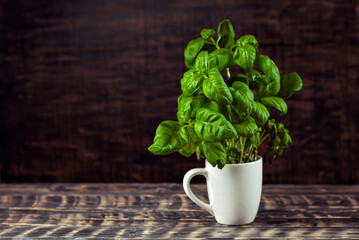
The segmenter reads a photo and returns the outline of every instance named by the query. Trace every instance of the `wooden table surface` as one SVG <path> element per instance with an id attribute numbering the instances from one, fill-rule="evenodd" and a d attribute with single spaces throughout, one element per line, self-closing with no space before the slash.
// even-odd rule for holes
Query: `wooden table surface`
<path id="1" fill-rule="evenodd" d="M 249 225 L 241 226 L 229 226 L 217 224 L 213 217 L 189 200 L 185 194 L 180 184 L 164 184 L 0 184 L 0 238 L 43 238 L 56 239 L 60 238 L 145 239 L 205 239 L 214 238 L 225 239 L 272 238 L 293 239 L 305 238 L 314 239 L 359 239 L 359 185 L 264 185 L 260 208 L 255 222 Z M 207 198 L 205 185 L 192 185 L 193 190 L 203 201 Z"/>

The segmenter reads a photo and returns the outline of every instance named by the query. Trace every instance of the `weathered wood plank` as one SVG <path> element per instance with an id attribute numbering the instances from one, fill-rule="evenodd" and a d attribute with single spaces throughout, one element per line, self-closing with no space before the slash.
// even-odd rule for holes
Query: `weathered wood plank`
<path id="1" fill-rule="evenodd" d="M 238 239 L 255 238 L 281 238 L 296 239 L 306 237 L 313 239 L 333 239 L 338 238 L 359 239 L 359 185 L 345 185 L 341 186 L 321 185 L 264 185 L 260 208 L 255 222 L 245 226 L 226 226 L 218 224 L 208 213 L 201 209 L 186 197 L 180 184 L 1 184 L 0 189 L 0 238 L 19 238 L 30 237 L 52 238 L 56 237 L 69 238 L 101 238 L 140 239 L 179 238 L 183 239 L 234 238 Z M 201 199 L 207 199 L 205 185 L 198 185 L 194 184 L 193 188 Z"/>
<path id="2" fill-rule="evenodd" d="M 155 183 L 157 184 L 149 183 L 87 183 L 75 184 L 71 183 L 37 184 L 26 183 L 16 184 L 12 183 L 10 184 L 2 183 L 0 190 L 0 194 L 8 194 L 28 192 L 34 191 L 38 194 L 49 194 L 53 193 L 70 194 L 74 192 L 79 193 L 86 193 L 111 194 L 115 193 L 120 194 L 161 194 L 166 193 L 168 194 L 182 192 L 182 185 L 175 183 Z M 359 193 L 359 185 L 317 185 L 313 184 L 307 185 L 279 184 L 265 184 L 263 187 L 264 191 L 274 194 L 284 194 L 289 193 L 294 194 L 298 193 L 303 194 L 355 194 Z M 203 184 L 191 184 L 192 191 L 202 192 L 206 192 L 206 186 Z"/>
<path id="3" fill-rule="evenodd" d="M 272 227 L 253 227 L 249 226 L 241 227 L 223 227 L 218 226 L 208 227 L 199 227 L 195 226 L 191 227 L 179 226 L 174 227 L 170 225 L 171 231 L 168 231 L 168 226 L 161 227 L 157 226 L 141 227 L 143 228 L 127 226 L 123 227 L 119 226 L 115 227 L 62 227 L 56 226 L 46 227 L 18 226 L 11 229 L 4 230 L 0 235 L 0 237 L 39 237 L 43 238 L 50 237 L 65 237 L 72 238 L 76 237 L 87 238 L 97 238 L 142 239 L 170 239 L 174 238 L 187 239 L 200 239 L 219 238 L 224 239 L 233 238 L 237 239 L 260 238 L 271 239 L 275 238 L 296 239 L 301 239 L 305 238 L 314 239 L 358 239 L 359 231 L 353 228 L 349 229 L 335 228 L 286 228 L 284 229 Z"/>
<path id="4" fill-rule="evenodd" d="M 187 202 L 187 196 L 183 193 L 154 195 L 148 194 L 136 194 L 127 195 L 114 193 L 105 195 L 91 194 L 73 194 L 64 195 L 44 194 L 34 196 L 25 194 L 21 195 L 15 194 L 0 196 L 1 206 L 13 209 L 26 209 L 36 207 L 36 209 L 45 210 L 59 210 L 86 209 L 90 208 L 95 209 L 103 209 L 120 207 L 125 206 L 135 206 L 144 209 L 153 208 L 155 205 L 157 210 L 168 210 L 179 209 L 183 211 L 194 208 L 192 202 Z M 304 207 L 313 209 L 317 208 L 326 209 L 340 209 L 348 207 L 359 208 L 359 194 L 353 195 L 348 193 L 344 196 L 338 195 L 319 195 L 297 194 L 293 195 L 289 193 L 277 195 L 263 193 L 262 198 L 262 203 L 267 209 L 286 208 L 296 209 Z M 201 193 L 197 196 L 204 201 L 207 201 L 207 194 Z M 131 211 L 130 207 L 124 211 Z"/>
<path id="5" fill-rule="evenodd" d="M 83 226 L 84 224 L 88 226 L 126 226 L 134 226 L 141 227 L 157 225 L 166 226 L 185 223 L 189 226 L 206 227 L 216 225 L 216 223 L 212 217 L 201 210 L 186 211 L 178 210 L 177 211 L 145 210 L 139 214 L 139 210 L 130 212 L 114 211 L 116 212 L 94 211 L 21 211 L 15 211 L 11 210 L 7 212 L 1 211 L 0 222 L 13 225 L 56 226 L 56 225 L 67 226 Z M 335 211 L 327 212 L 323 210 L 312 211 L 308 210 L 297 210 L 295 211 L 286 209 L 266 210 L 261 207 L 254 224 L 257 227 L 268 227 L 268 226 L 281 228 L 296 227 L 315 227 L 319 228 L 332 227 L 350 228 L 357 227 L 359 223 L 358 215 L 358 211 L 347 210 L 345 211 Z"/>
<path id="6" fill-rule="evenodd" d="M 264 227 L 254 227 L 250 226 L 240 227 L 217 226 L 209 227 L 199 227 L 195 225 L 191 227 L 179 226 L 161 226 L 137 227 L 127 226 L 123 227 L 119 226 L 113 227 L 100 226 L 92 227 L 67 227 L 53 226 L 49 227 L 17 226 L 3 231 L 0 235 L 2 237 L 39 237 L 43 238 L 50 237 L 67 237 L 100 238 L 140 239 L 167 239 L 171 238 L 192 239 L 198 239 L 219 238 L 223 239 L 232 238 L 240 239 L 257 238 L 269 238 L 302 239 L 303 237 L 313 239 L 334 239 L 338 238 L 345 239 L 358 239 L 359 232 L 356 227 L 345 229 L 332 227 L 334 228 L 296 227 L 288 228 Z M 171 231 L 167 231 L 170 227 Z"/>

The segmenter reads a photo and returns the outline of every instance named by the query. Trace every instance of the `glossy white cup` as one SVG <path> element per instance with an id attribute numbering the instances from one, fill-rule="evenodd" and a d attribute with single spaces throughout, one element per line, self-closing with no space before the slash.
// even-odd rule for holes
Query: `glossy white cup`
<path id="1" fill-rule="evenodd" d="M 214 167 L 206 161 L 205 168 L 196 168 L 189 171 L 185 174 L 183 181 L 184 190 L 188 197 L 195 203 L 215 217 L 216 221 L 221 224 L 232 225 L 237 225 L 248 224 L 254 221 L 258 211 L 262 189 L 262 157 L 255 161 L 242 164 L 227 164 L 221 169 Z M 207 183 L 207 188 L 209 200 L 209 204 L 205 203 L 197 198 L 193 193 L 190 187 L 190 180 L 197 175 L 202 175 L 206 177 Z"/>

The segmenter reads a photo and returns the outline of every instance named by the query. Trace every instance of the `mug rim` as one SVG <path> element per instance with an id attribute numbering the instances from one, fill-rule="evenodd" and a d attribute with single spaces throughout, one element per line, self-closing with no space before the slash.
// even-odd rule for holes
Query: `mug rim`
<path id="1" fill-rule="evenodd" d="M 249 165 L 256 164 L 262 161 L 263 159 L 262 157 L 258 155 L 259 158 L 257 160 L 250 162 L 243 163 L 239 163 L 231 164 L 233 163 L 228 163 L 223 167 L 225 168 L 226 166 L 231 167 L 236 167 L 240 166 Z M 206 163 L 207 163 L 212 167 L 213 167 L 207 160 L 206 158 Z"/>

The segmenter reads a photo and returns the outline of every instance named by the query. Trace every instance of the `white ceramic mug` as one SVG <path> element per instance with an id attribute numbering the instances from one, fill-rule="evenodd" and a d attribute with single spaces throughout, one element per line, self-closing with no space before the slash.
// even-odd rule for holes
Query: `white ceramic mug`
<path id="1" fill-rule="evenodd" d="M 258 211 L 262 189 L 262 157 L 255 161 L 242 164 L 227 164 L 221 169 L 214 167 L 206 161 L 205 168 L 196 168 L 189 171 L 184 175 L 183 183 L 184 191 L 191 200 L 215 217 L 216 221 L 221 224 L 232 225 L 237 225 L 248 224 L 254 221 Z M 190 180 L 197 175 L 202 175 L 206 177 L 207 183 L 207 188 L 209 200 L 209 204 L 205 203 L 197 198 L 193 193 L 190 187 Z"/>

